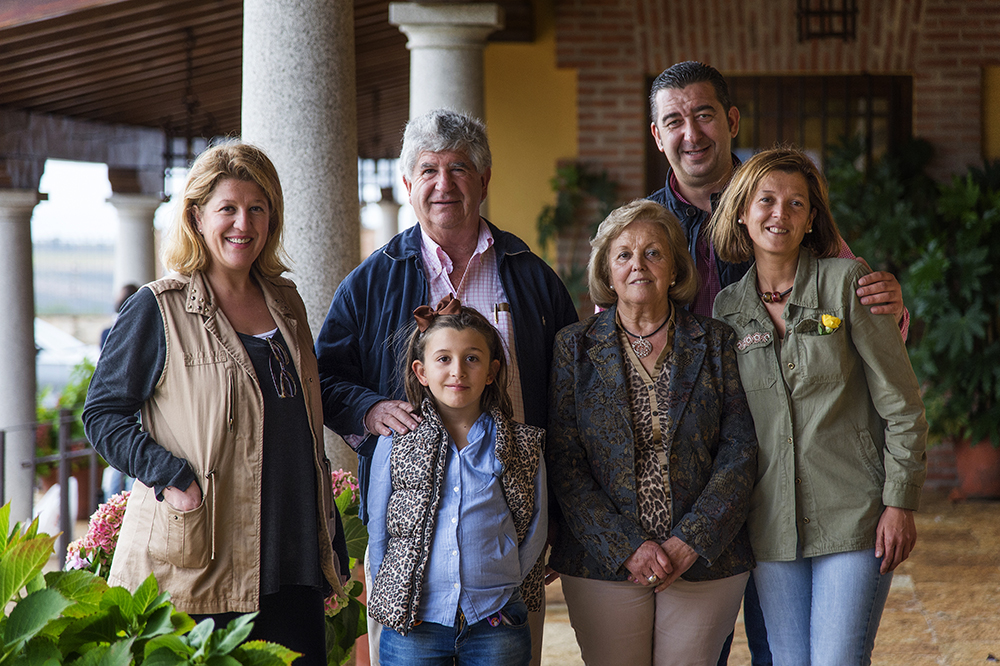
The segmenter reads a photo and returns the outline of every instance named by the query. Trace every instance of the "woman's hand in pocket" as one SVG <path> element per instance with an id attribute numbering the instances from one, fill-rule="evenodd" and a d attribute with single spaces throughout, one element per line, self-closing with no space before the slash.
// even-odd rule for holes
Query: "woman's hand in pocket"
<path id="1" fill-rule="evenodd" d="M 200 506 L 202 501 L 202 493 L 200 487 L 196 482 L 192 481 L 186 490 L 182 491 L 176 487 L 170 486 L 166 487 L 163 492 L 164 500 L 178 511 L 185 512 L 193 510 Z"/>

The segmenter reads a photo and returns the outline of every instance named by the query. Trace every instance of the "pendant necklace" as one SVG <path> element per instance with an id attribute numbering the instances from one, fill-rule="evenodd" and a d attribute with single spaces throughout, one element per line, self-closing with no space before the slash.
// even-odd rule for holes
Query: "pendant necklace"
<path id="1" fill-rule="evenodd" d="M 644 358 L 652 352 L 653 347 L 647 338 L 651 337 L 660 331 L 670 319 L 669 313 L 667 317 L 664 321 L 655 331 L 647 335 L 636 335 L 630 332 L 621 325 L 622 329 L 627 335 L 637 339 L 629 343 L 638 358 Z"/>

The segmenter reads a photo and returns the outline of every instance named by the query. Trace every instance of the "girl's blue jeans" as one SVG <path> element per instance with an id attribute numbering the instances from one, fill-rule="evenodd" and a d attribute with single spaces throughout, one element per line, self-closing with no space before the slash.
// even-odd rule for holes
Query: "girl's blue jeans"
<path id="1" fill-rule="evenodd" d="M 460 609 L 457 615 L 454 628 L 430 622 L 423 622 L 414 627 L 405 637 L 388 627 L 382 629 L 380 641 L 380 662 L 381 666 L 493 666 L 528 666 L 531 659 L 531 636 L 527 620 L 528 610 L 519 593 L 515 593 L 499 614 L 487 618 L 469 625 Z"/>

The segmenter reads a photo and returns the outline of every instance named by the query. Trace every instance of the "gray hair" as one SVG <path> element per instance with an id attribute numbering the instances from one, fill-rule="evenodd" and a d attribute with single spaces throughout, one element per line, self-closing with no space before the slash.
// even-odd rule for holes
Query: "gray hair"
<path id="1" fill-rule="evenodd" d="M 435 152 L 452 151 L 464 154 L 478 173 L 483 173 L 492 166 L 492 159 L 487 136 L 485 123 L 475 117 L 447 109 L 437 109 L 409 121 L 404 132 L 399 167 L 403 176 L 408 182 L 411 178 L 419 155 L 424 152 Z"/>

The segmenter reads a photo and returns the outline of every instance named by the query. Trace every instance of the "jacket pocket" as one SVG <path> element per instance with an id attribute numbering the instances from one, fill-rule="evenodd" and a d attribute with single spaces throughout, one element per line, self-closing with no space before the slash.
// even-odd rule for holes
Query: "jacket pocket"
<path id="1" fill-rule="evenodd" d="M 776 379 L 776 367 L 775 353 L 769 336 L 766 340 L 748 337 L 744 340 L 753 338 L 754 342 L 741 348 L 737 347 L 737 357 L 740 379 L 746 393 L 769 389 L 774 386 Z M 760 334 L 770 336 L 769 332 Z"/>
<path id="2" fill-rule="evenodd" d="M 211 498 L 206 494 L 198 507 L 189 511 L 179 511 L 165 501 L 157 502 L 153 518 L 153 526 L 148 551 L 152 558 L 180 568 L 203 568 L 208 566 L 212 556 L 211 541 L 211 518 L 208 505 Z"/>

